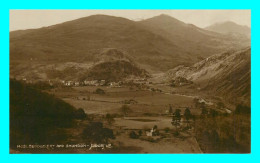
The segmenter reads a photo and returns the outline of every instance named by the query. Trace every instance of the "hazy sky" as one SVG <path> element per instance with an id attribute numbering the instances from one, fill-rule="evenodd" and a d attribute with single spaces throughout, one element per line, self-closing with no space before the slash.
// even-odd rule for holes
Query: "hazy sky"
<path id="1" fill-rule="evenodd" d="M 251 27 L 251 10 L 10 10 L 10 31 L 22 29 L 40 28 L 40 27 L 53 25 L 56 24 L 71 20 L 96 14 L 102 14 L 123 17 L 133 20 L 139 20 L 148 18 L 162 14 L 166 14 L 176 18 L 186 23 L 194 24 L 199 27 L 205 27 L 218 22 L 231 21 L 241 25 L 246 25 Z"/>

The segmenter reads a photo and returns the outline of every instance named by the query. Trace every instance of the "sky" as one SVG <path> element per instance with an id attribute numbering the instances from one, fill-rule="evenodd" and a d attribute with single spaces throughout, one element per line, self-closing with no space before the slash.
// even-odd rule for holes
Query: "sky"
<path id="1" fill-rule="evenodd" d="M 216 23 L 228 21 L 232 21 L 236 23 L 241 25 L 245 25 L 251 28 L 251 10 L 10 10 L 10 25 L 9 30 L 12 31 L 17 30 L 38 28 L 53 25 L 87 16 L 99 14 L 110 15 L 114 16 L 123 17 L 132 20 L 140 20 L 150 18 L 162 14 L 166 14 L 182 21 L 189 24 L 193 24 L 199 27 L 203 28 Z"/>

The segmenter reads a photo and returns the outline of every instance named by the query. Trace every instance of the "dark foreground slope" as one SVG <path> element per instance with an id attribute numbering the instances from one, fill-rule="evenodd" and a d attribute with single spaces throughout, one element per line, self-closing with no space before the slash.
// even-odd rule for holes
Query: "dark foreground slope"
<path id="1" fill-rule="evenodd" d="M 63 129 L 69 127 L 71 127 L 73 123 L 73 119 L 77 118 L 76 115 L 76 109 L 72 106 L 59 99 L 58 99 L 53 96 L 31 87 L 27 85 L 20 82 L 14 80 L 10 80 L 10 147 L 16 149 L 16 145 L 33 144 L 39 144 L 58 143 L 66 140 L 67 136 Z"/>

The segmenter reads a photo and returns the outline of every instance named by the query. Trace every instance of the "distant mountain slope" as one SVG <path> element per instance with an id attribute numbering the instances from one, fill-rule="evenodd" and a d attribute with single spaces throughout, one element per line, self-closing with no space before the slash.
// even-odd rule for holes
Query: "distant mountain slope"
<path id="1" fill-rule="evenodd" d="M 187 24 L 167 15 L 161 15 L 145 20 L 139 22 L 144 25 L 151 31 L 166 38 L 185 51 L 191 56 L 189 56 L 195 63 L 198 56 L 200 60 L 201 56 L 204 58 L 216 53 L 221 52 L 233 47 L 250 46 L 250 40 L 245 38 L 241 39 L 241 38 L 238 39 L 229 35 L 220 34 L 203 29 L 191 24 Z"/>
<path id="2" fill-rule="evenodd" d="M 95 15 L 52 26 L 34 30 L 11 32 L 10 35 L 10 57 L 11 63 L 17 61 L 26 61 L 33 59 L 42 62 L 63 62 L 67 61 L 74 62 L 91 62 L 97 58 L 97 54 L 99 54 L 107 48 L 114 48 L 128 52 L 135 60 L 143 64 L 147 64 L 153 67 L 164 69 L 171 65 L 176 65 L 179 63 L 186 63 L 187 54 L 171 42 L 159 35 L 153 33 L 147 30 L 137 23 L 127 19 L 117 17 L 101 15 Z M 175 58 L 174 62 L 170 62 L 165 65 L 158 64 L 158 61 L 171 60 Z"/>
<path id="3" fill-rule="evenodd" d="M 15 70 L 11 69 L 11 74 L 17 78 L 21 79 L 25 78 L 30 81 L 39 80 L 70 80 L 75 81 L 94 80 L 121 81 L 128 77 L 142 78 L 149 77 L 149 73 L 134 62 L 132 58 L 127 55 L 126 52 L 117 49 L 113 49 L 109 48 L 111 49 L 106 49 L 99 54 L 97 54 L 97 57 L 94 62 L 89 64 L 73 62 L 51 63 L 46 65 L 42 64 L 36 63 L 32 65 L 29 64 L 24 66 L 17 66 Z"/>
<path id="4" fill-rule="evenodd" d="M 10 32 L 10 68 L 18 71 L 16 67 L 40 64 L 49 65 L 47 64 L 72 62 L 84 64 L 90 64 L 99 59 L 101 53 L 106 49 L 113 48 L 127 52 L 134 61 L 145 68 L 162 71 L 170 69 L 181 64 L 190 65 L 203 57 L 207 57 L 211 55 L 229 48 L 240 46 L 246 42 L 232 38 L 228 38 L 223 35 L 201 29 L 192 25 L 188 25 L 168 16 L 160 16 L 140 22 L 132 21 L 124 18 L 102 15 L 95 15 L 87 17 L 51 26 L 37 29 Z"/>
<path id="5" fill-rule="evenodd" d="M 249 105 L 250 105 L 251 89 L 251 48 L 247 48 L 242 50 L 236 51 L 231 51 L 215 55 L 195 64 L 191 67 L 179 66 L 171 70 L 167 73 L 166 77 L 170 80 L 181 77 L 193 82 L 200 86 L 201 89 L 213 93 L 211 94 L 219 95 L 232 102 L 237 103 L 242 101 Z"/>
<path id="6" fill-rule="evenodd" d="M 251 38 L 251 29 L 249 27 L 236 24 L 236 23 L 230 21 L 226 21 L 228 22 L 218 23 L 214 24 L 205 28 L 207 30 L 221 33 L 228 34 L 238 34 L 246 36 L 249 38 Z"/>
<path id="7" fill-rule="evenodd" d="M 89 80 L 97 80 L 116 81 L 121 81 L 126 78 L 128 78 L 132 76 L 134 77 L 138 77 L 145 78 L 149 76 L 147 72 L 144 70 L 137 67 L 133 64 L 130 62 L 122 60 L 119 60 L 115 61 L 109 61 L 101 63 L 98 64 L 89 69 L 89 70 L 84 77 Z"/>

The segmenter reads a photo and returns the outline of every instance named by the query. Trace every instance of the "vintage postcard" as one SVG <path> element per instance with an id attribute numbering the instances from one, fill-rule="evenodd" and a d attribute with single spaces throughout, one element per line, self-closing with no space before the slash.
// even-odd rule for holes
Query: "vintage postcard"
<path id="1" fill-rule="evenodd" d="M 10 10 L 10 150 L 10 154 L 27 153 L 130 153 L 136 154 L 153 153 L 251 153 L 251 10 L 245 10 Z"/>

